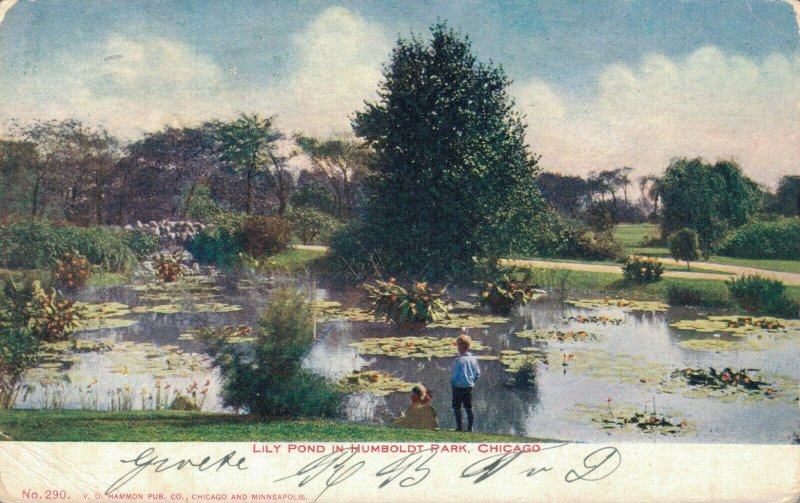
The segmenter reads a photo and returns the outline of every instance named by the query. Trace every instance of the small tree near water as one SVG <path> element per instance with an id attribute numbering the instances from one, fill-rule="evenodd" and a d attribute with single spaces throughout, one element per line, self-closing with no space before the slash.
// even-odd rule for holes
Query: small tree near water
<path id="1" fill-rule="evenodd" d="M 677 261 L 686 261 L 688 270 L 690 267 L 690 261 L 697 261 L 700 257 L 700 250 L 699 237 L 696 231 L 687 228 L 683 228 L 669 236 L 668 240 L 668 244 L 672 257 Z"/>
<path id="2" fill-rule="evenodd" d="M 253 344 L 227 342 L 222 338 L 206 337 L 205 340 L 214 359 L 214 364 L 220 368 L 224 376 L 223 398 L 225 405 L 243 409 L 252 414 L 262 417 L 317 417 L 334 415 L 338 408 L 340 394 L 332 383 L 301 367 L 302 360 L 313 344 L 313 324 L 311 307 L 303 294 L 292 288 L 281 288 L 272 293 L 259 321 L 259 328 Z"/>

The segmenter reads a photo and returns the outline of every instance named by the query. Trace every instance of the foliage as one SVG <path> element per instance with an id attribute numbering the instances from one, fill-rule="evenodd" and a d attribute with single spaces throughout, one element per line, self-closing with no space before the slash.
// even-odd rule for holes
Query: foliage
<path id="1" fill-rule="evenodd" d="M 760 222 L 753 222 L 737 229 L 727 236 L 720 246 L 719 254 L 733 257 L 762 259 L 780 259 L 795 260 L 800 258 L 800 217 L 785 217 L 774 221 Z"/>
<path id="2" fill-rule="evenodd" d="M 360 180 L 365 176 L 368 152 L 363 144 L 352 139 L 344 137 L 334 138 L 322 141 L 315 138 L 297 135 L 294 141 L 310 159 L 313 172 L 325 185 L 333 197 L 335 205 L 335 215 L 341 218 L 347 218 L 354 213 L 358 198 Z"/>
<path id="3" fill-rule="evenodd" d="M 177 252 L 175 253 L 165 253 L 157 255 L 154 260 L 154 267 L 157 278 L 166 283 L 175 282 L 183 273 L 183 267 L 181 263 L 182 257 L 182 252 Z"/>
<path id="4" fill-rule="evenodd" d="M 107 229 L 95 227 L 89 228 L 56 225 L 47 221 L 17 221 L 0 228 L 0 264 L 9 268 L 53 270 L 58 259 L 68 252 L 76 252 L 84 256 L 92 264 L 108 272 L 128 272 L 137 264 L 136 254 L 126 244 L 121 234 Z"/>
<path id="5" fill-rule="evenodd" d="M 293 192 L 290 198 L 290 203 L 293 208 L 311 208 L 332 215 L 336 215 L 338 207 L 333 195 L 327 188 L 320 183 L 312 183 L 299 187 Z"/>
<path id="6" fill-rule="evenodd" d="M 525 270 L 522 278 L 517 279 L 516 270 L 510 270 L 491 280 L 486 282 L 478 298 L 478 302 L 480 306 L 488 306 L 493 312 L 500 313 L 508 313 L 514 308 L 524 305 L 532 300 L 537 292 L 531 283 L 531 274 L 530 270 Z"/>
<path id="7" fill-rule="evenodd" d="M 674 378 L 679 376 L 685 379 L 689 385 L 698 386 L 705 386 L 714 388 L 741 387 L 748 390 L 758 390 L 762 387 L 770 385 L 769 383 L 758 380 L 746 372 L 754 369 L 742 369 L 737 372 L 728 367 L 721 372 L 710 366 L 707 371 L 699 368 L 687 368 L 674 371 L 670 376 Z"/>
<path id="8" fill-rule="evenodd" d="M 672 162 L 659 182 L 659 189 L 663 204 L 661 227 L 662 235 L 665 237 L 682 228 L 689 228 L 698 232 L 700 247 L 704 256 L 708 257 L 716 250 L 719 241 L 730 229 L 738 227 L 750 221 L 758 210 L 761 203 L 761 195 L 756 183 L 744 176 L 739 166 L 731 161 L 720 161 L 712 165 L 704 163 L 701 158 L 691 159 L 678 159 Z"/>
<path id="9" fill-rule="evenodd" d="M 376 281 L 376 285 L 364 284 L 369 293 L 369 297 L 372 302 L 372 311 L 376 318 L 383 317 L 401 326 L 408 326 L 421 325 L 447 318 L 448 309 L 444 300 L 445 290 L 435 291 L 424 282 L 415 282 L 412 288 L 408 290 L 398 285 L 392 277 L 389 281 Z"/>
<path id="10" fill-rule="evenodd" d="M 282 215 L 288 204 L 289 191 L 287 186 L 286 165 L 287 158 L 276 153 L 276 143 L 284 138 L 283 133 L 274 126 L 275 116 L 261 117 L 256 114 L 249 115 L 243 113 L 234 120 L 226 123 L 214 123 L 211 127 L 215 129 L 217 145 L 221 152 L 221 157 L 229 170 L 245 178 L 246 203 L 245 212 L 250 215 L 253 210 L 253 190 L 255 178 L 260 176 L 268 178 L 278 200 L 278 213 Z"/>
<path id="11" fill-rule="evenodd" d="M 677 261 L 686 261 L 688 270 L 690 261 L 697 261 L 700 257 L 700 251 L 699 236 L 695 230 L 687 228 L 683 228 L 671 234 L 668 238 L 668 247 L 673 258 Z"/>
<path id="12" fill-rule="evenodd" d="M 536 358 L 529 357 L 520 365 L 516 373 L 514 373 L 511 381 L 511 385 L 516 388 L 525 389 L 535 388 L 537 383 L 538 367 Z"/>
<path id="13" fill-rule="evenodd" d="M 225 213 L 216 218 L 213 224 L 198 232 L 193 239 L 187 243 L 187 249 L 198 262 L 214 264 L 221 267 L 232 267 L 238 263 L 239 255 L 243 249 L 241 244 L 243 240 L 242 225 L 243 216 L 235 213 Z"/>
<path id="14" fill-rule="evenodd" d="M 73 302 L 51 287 L 49 293 L 43 289 L 38 280 L 19 288 L 13 283 L 7 283 L 5 289 L 5 305 L 2 309 L 30 331 L 33 336 L 44 341 L 53 341 L 66 339 L 78 327 L 78 314 Z"/>
<path id="15" fill-rule="evenodd" d="M 659 281 L 664 271 L 664 267 L 657 258 L 629 255 L 622 267 L 624 276 L 626 280 L 643 283 Z"/>
<path id="16" fill-rule="evenodd" d="M 304 208 L 292 208 L 286 213 L 286 218 L 290 224 L 292 231 L 300 240 L 303 244 L 322 243 L 327 243 L 331 236 L 340 224 L 338 220 L 323 212 L 312 208 Z"/>
<path id="17" fill-rule="evenodd" d="M 251 215 L 243 219 L 241 236 L 242 238 L 242 247 L 244 251 L 250 253 L 253 257 L 270 256 L 282 252 L 288 246 L 291 236 L 291 229 L 289 224 L 285 219 L 275 216 Z"/>
<path id="18" fill-rule="evenodd" d="M 63 288 L 78 290 L 85 286 L 91 274 L 90 265 L 87 259 L 78 253 L 66 252 L 56 262 L 56 267 L 54 273 L 54 280 Z"/>
<path id="19" fill-rule="evenodd" d="M 38 361 L 39 341 L 28 327 L 22 313 L 12 298 L 0 291 L 0 409 L 8 409 L 13 408 L 21 388 L 22 379 L 26 371 L 35 365 Z"/>
<path id="20" fill-rule="evenodd" d="M 252 345 L 227 343 L 224 339 L 208 340 L 207 344 L 214 358 L 214 364 L 220 368 L 224 376 L 223 398 L 226 406 L 241 408 L 259 417 L 296 417 L 331 416 L 336 413 L 340 395 L 334 384 L 302 368 L 301 361 L 313 343 L 312 313 L 310 305 L 302 293 L 290 288 L 282 288 L 273 292 L 260 318 L 258 332 Z"/>
<path id="21" fill-rule="evenodd" d="M 211 187 L 206 183 L 201 184 L 193 184 L 185 190 L 182 197 L 186 218 L 193 221 L 206 222 L 210 222 L 225 212 L 224 206 L 215 201 L 212 196 Z"/>
<path id="22" fill-rule="evenodd" d="M 731 307 L 733 303 L 726 290 L 703 288 L 689 284 L 681 283 L 669 283 L 666 288 L 666 293 L 668 304 L 672 306 L 727 307 Z"/>
<path id="23" fill-rule="evenodd" d="M 597 233 L 586 228 L 582 223 L 572 220 L 565 220 L 560 223 L 559 235 L 560 239 L 557 255 L 566 258 L 574 258 L 588 260 L 614 260 L 622 256 L 623 251 L 621 245 L 615 241 L 610 232 Z"/>
<path id="24" fill-rule="evenodd" d="M 795 216 L 800 217 L 800 175 L 784 175 L 780 181 L 775 196 L 775 201 L 772 210 L 779 214 L 787 216 Z"/>
<path id="25" fill-rule="evenodd" d="M 133 252 L 139 260 L 143 260 L 151 254 L 158 250 L 160 243 L 158 236 L 137 230 L 123 230 L 120 235 L 123 241 Z"/>
<path id="26" fill-rule="evenodd" d="M 756 312 L 762 312 L 778 316 L 797 317 L 800 310 L 798 303 L 787 298 L 784 283 L 776 279 L 766 278 L 757 275 L 751 275 L 732 279 L 727 283 L 730 293 L 734 300 L 745 310 Z"/>
<path id="27" fill-rule="evenodd" d="M 478 63 L 471 52 L 470 42 L 442 24 L 432 26 L 430 41 L 415 37 L 397 42 L 378 89 L 379 100 L 357 113 L 353 122 L 354 131 L 372 149 L 370 193 L 365 210 L 366 227 L 377 236 L 370 243 L 396 270 L 433 277 L 457 275 L 471 266 L 471 256 L 494 257 L 511 252 L 532 254 L 543 250 L 551 216 L 536 186 L 537 158 L 527 150 L 522 117 L 511 109 L 513 104 L 506 91 L 510 82 L 501 68 Z"/>

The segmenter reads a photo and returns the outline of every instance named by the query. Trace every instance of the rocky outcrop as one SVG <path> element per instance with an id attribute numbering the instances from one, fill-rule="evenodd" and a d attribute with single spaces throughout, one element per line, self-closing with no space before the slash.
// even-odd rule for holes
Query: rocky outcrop
<path id="1" fill-rule="evenodd" d="M 163 244 L 173 244 L 182 245 L 193 238 L 199 232 L 207 227 L 207 224 L 182 220 L 178 221 L 162 220 L 160 221 L 150 221 L 146 223 L 137 220 L 135 224 L 128 224 L 124 228 L 128 230 L 136 230 L 158 236 Z"/>

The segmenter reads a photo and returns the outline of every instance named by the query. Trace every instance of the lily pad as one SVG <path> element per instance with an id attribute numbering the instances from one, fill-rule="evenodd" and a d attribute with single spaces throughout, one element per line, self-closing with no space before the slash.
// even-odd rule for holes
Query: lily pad
<path id="1" fill-rule="evenodd" d="M 745 335 L 753 333 L 782 333 L 795 332 L 800 333 L 800 323 L 796 320 L 787 320 L 778 318 L 766 317 L 720 316 L 710 316 L 704 319 L 684 320 L 669 324 L 672 327 L 683 330 L 697 331 L 703 333 L 724 332 L 736 335 Z"/>
<path id="2" fill-rule="evenodd" d="M 680 346 L 685 349 L 695 351 L 710 351 L 717 352 L 740 351 L 758 351 L 762 349 L 762 346 L 750 340 L 736 341 L 717 339 L 689 339 L 679 342 Z"/>
<path id="3" fill-rule="evenodd" d="M 217 302 L 211 303 L 183 304 L 164 304 L 149 306 L 137 306 L 132 308 L 133 313 L 148 313 L 165 314 L 188 313 L 222 313 L 239 311 L 243 310 L 241 306 Z"/>
<path id="4" fill-rule="evenodd" d="M 500 352 L 499 360 L 505 366 L 504 371 L 511 373 L 517 373 L 522 367 L 531 362 L 541 361 L 545 365 L 549 364 L 547 356 L 541 349 L 533 347 L 526 347 L 521 350 L 505 350 Z"/>
<path id="5" fill-rule="evenodd" d="M 358 342 L 349 344 L 360 354 L 382 355 L 403 358 L 430 358 L 434 357 L 443 358 L 453 358 L 458 354 L 454 339 L 450 338 L 424 337 L 418 336 L 409 336 L 405 337 L 365 338 Z M 490 349 L 477 341 L 473 341 L 471 351 L 482 351 Z"/>
<path id="6" fill-rule="evenodd" d="M 599 336 L 595 334 L 584 331 L 574 331 L 544 330 L 539 329 L 535 330 L 527 330 L 514 333 L 517 337 L 540 341 L 548 341 L 567 342 L 584 341 L 597 340 Z"/>
<path id="7" fill-rule="evenodd" d="M 379 396 L 386 396 L 392 393 L 401 392 L 409 392 L 416 383 L 409 383 L 395 377 L 388 373 L 371 370 L 365 371 L 355 371 L 341 380 L 338 384 L 341 390 L 346 393 L 351 393 L 364 392 Z"/>
<path id="8" fill-rule="evenodd" d="M 680 419 L 674 419 L 675 413 L 665 414 L 655 411 L 650 411 L 628 406 L 613 405 L 609 402 L 608 406 L 592 406 L 579 404 L 574 407 L 576 411 L 575 417 L 589 417 L 590 421 L 596 424 L 603 429 L 624 429 L 649 433 L 657 433 L 665 435 L 677 435 L 693 431 L 692 425 L 688 421 Z"/>
<path id="9" fill-rule="evenodd" d="M 227 325 L 220 327 L 197 327 L 189 330 L 179 336 L 178 340 L 209 339 L 219 339 L 224 338 L 226 342 L 233 343 L 246 343 L 255 341 L 255 337 L 252 326 L 246 325 L 241 325 L 235 326 Z"/>
<path id="10" fill-rule="evenodd" d="M 128 305 L 116 302 L 90 303 L 76 302 L 75 307 L 82 319 L 99 318 L 112 318 L 124 316 L 132 313 Z"/>
<path id="11" fill-rule="evenodd" d="M 374 315 L 363 309 L 354 307 L 350 308 L 343 308 L 339 302 L 331 301 L 315 300 L 314 304 L 317 315 L 321 318 L 327 320 L 365 321 L 381 321 L 375 319 Z"/>
<path id="12" fill-rule="evenodd" d="M 136 324 L 139 320 L 134 319 L 102 318 L 98 319 L 84 319 L 78 320 L 75 330 L 78 331 L 89 331 L 105 329 L 111 329 L 126 328 Z"/>
<path id="13" fill-rule="evenodd" d="M 581 314 L 579 315 L 570 317 L 563 320 L 566 322 L 588 323 L 604 325 L 620 325 L 625 319 L 617 317 L 605 315 L 591 315 L 589 316 Z"/>
<path id="14" fill-rule="evenodd" d="M 464 328 L 471 328 L 476 329 L 485 328 L 489 328 L 490 324 L 500 324 L 509 322 L 510 318 L 494 315 L 481 313 L 473 310 L 464 312 L 450 312 L 449 319 L 445 319 L 426 325 L 430 328 L 449 328 L 453 329 Z"/>
<path id="15" fill-rule="evenodd" d="M 616 308 L 625 311 L 665 311 L 670 307 L 666 304 L 659 301 L 639 301 L 623 299 L 610 298 L 606 297 L 601 299 L 570 299 L 565 302 L 579 308 L 594 309 Z"/>

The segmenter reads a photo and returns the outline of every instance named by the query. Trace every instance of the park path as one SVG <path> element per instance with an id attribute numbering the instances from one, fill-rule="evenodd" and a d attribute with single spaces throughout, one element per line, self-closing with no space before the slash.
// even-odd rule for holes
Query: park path
<path id="1" fill-rule="evenodd" d="M 800 286 L 800 274 L 787 272 L 775 271 L 757 268 L 704 262 L 690 262 L 691 267 L 701 269 L 718 271 L 726 274 L 713 273 L 696 271 L 680 271 L 668 270 L 664 272 L 664 277 L 671 278 L 706 279 L 722 281 L 741 275 L 756 275 L 777 279 L 788 285 Z M 503 259 L 507 263 L 512 265 L 543 268 L 612 273 L 621 275 L 622 271 L 619 265 L 598 264 L 583 262 L 558 262 L 545 260 L 525 259 Z M 295 245 L 291 248 L 322 251 L 327 251 L 328 247 L 324 246 L 304 245 Z M 660 258 L 659 260 L 666 264 L 675 264 L 675 260 Z"/>
<path id="2" fill-rule="evenodd" d="M 722 281 L 741 275 L 747 275 L 758 274 L 762 276 L 782 280 L 784 284 L 800 286 L 800 274 L 746 267 L 703 262 L 691 262 L 692 266 L 703 269 L 719 271 L 728 274 L 722 274 L 691 271 L 677 271 L 669 270 L 664 272 L 664 277 L 671 278 L 706 279 Z M 621 267 L 616 265 L 596 264 L 581 262 L 556 262 L 544 260 L 520 259 L 508 259 L 504 261 L 511 265 L 543 268 L 612 273 L 622 274 Z M 674 264 L 674 261 L 667 259 L 659 259 L 664 263 Z"/>

